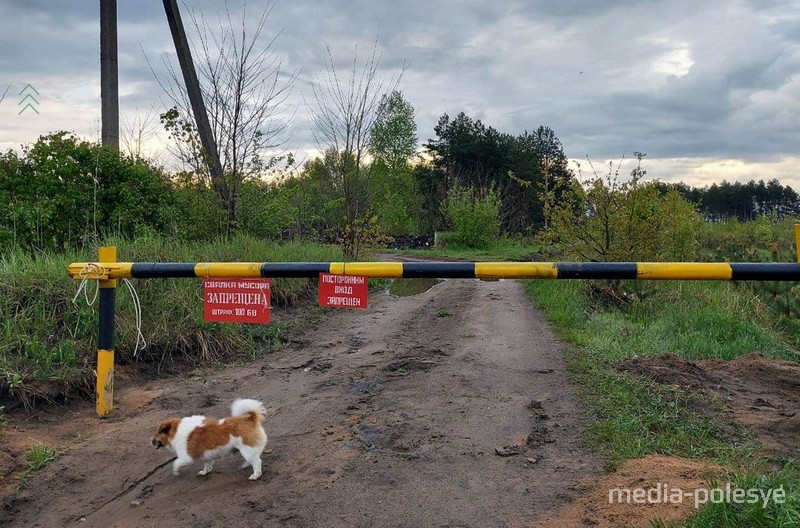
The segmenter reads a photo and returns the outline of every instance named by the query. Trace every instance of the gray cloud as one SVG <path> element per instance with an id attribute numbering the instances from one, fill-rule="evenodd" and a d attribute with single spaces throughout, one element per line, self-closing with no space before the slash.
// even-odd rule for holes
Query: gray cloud
<path id="1" fill-rule="evenodd" d="M 800 125 L 800 2 L 653 0 L 647 2 L 572 0 L 558 2 L 519 0 L 495 3 L 485 1 L 321 2 L 277 0 L 263 38 L 282 32 L 274 45 L 287 70 L 301 69 L 290 103 L 296 110 L 289 144 L 301 150 L 315 146 L 303 98 L 311 99 L 311 84 L 324 68 L 327 42 L 340 72 L 350 68 L 354 44 L 365 56 L 376 38 L 387 76 L 409 65 L 400 86 L 417 111 L 420 140 L 427 141 L 440 114 L 463 111 L 503 131 L 517 134 L 543 124 L 553 127 L 570 157 L 615 158 L 638 149 L 657 159 L 699 159 L 737 159 L 753 161 L 794 156 Z M 6 0 L 0 4 L 0 84 L 33 82 L 42 87 L 42 116 L 26 120 L 14 114 L 10 98 L 0 105 L 0 145 L 19 144 L 55 128 L 70 128 L 86 135 L 99 117 L 98 3 L 73 0 Z M 163 97 L 143 54 L 142 48 L 160 76 L 165 75 L 161 57 L 173 55 L 172 44 L 160 1 L 119 2 L 121 108 L 126 114 L 164 108 Z M 211 0 L 187 1 L 183 8 L 186 23 L 190 8 L 214 21 L 226 4 Z M 264 4 L 249 0 L 248 10 L 255 15 Z M 230 0 L 229 5 L 236 17 L 243 2 Z"/>

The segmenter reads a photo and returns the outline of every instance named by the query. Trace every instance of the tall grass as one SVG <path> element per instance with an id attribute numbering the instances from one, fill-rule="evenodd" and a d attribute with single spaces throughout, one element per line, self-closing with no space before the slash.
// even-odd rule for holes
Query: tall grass
<path id="1" fill-rule="evenodd" d="M 79 283 L 67 277 L 66 267 L 70 262 L 96 260 L 96 256 L 76 252 L 27 254 L 21 251 L 12 251 L 0 256 L 0 396 L 13 401 L 90 390 L 97 346 L 97 303 L 89 307 L 82 296 L 72 303 Z M 203 363 L 256 355 L 281 339 L 282 325 L 229 325 L 204 322 L 202 316 L 202 283 L 195 279 L 141 279 L 131 281 L 142 302 L 142 331 L 148 346 L 134 358 L 136 335 L 134 308 L 130 293 L 122 281 L 118 282 L 116 329 L 116 358 L 119 363 L 144 362 L 162 366 L 173 361 Z M 335 247 L 306 243 L 277 243 L 241 236 L 229 242 L 183 243 L 157 237 L 140 238 L 134 241 L 118 239 L 105 241 L 109 245 L 117 245 L 119 261 L 325 261 L 341 259 L 340 253 Z M 293 305 L 316 294 L 316 282 L 308 279 L 274 279 L 272 291 L 273 305 L 279 308 Z M 89 297 L 94 295 L 96 284 L 88 283 Z"/>
<path id="2" fill-rule="evenodd" d="M 668 302 L 654 294 L 635 309 L 627 311 L 597 305 L 585 294 L 586 284 L 578 281 L 525 281 L 526 290 L 546 312 L 559 335 L 569 343 L 568 363 L 577 386 L 593 417 L 593 421 L 588 430 L 589 438 L 603 450 L 609 467 L 614 467 L 626 459 L 657 453 L 695 458 L 711 458 L 724 463 L 745 455 L 751 439 L 745 430 L 716 417 L 715 409 L 688 392 L 617 372 L 613 366 L 622 359 L 672 353 L 688 359 L 739 355 L 756 350 L 762 345 L 779 355 L 789 352 L 780 341 L 771 340 L 773 334 L 758 327 L 750 329 L 748 320 L 741 314 L 723 329 L 715 326 L 721 319 L 721 306 L 703 302 L 703 294 L 736 296 L 738 292 L 710 284 L 663 284 L 665 297 L 673 296 Z M 739 332 L 743 327 L 758 337 L 748 343 L 739 343 L 727 337 Z M 697 310 L 702 305 L 704 314 Z"/>

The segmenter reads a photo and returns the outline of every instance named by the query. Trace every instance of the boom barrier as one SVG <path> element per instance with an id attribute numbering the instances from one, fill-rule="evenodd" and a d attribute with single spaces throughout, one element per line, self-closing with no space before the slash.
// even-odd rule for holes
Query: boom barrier
<path id="1" fill-rule="evenodd" d="M 748 263 L 630 262 L 368 262 L 286 262 L 248 263 L 240 262 L 176 263 L 85 262 L 69 264 L 68 273 L 75 279 L 89 278 L 103 280 L 130 278 L 253 278 L 258 277 L 281 278 L 316 278 L 322 273 L 362 275 L 373 278 L 420 278 L 539 279 L 611 279 L 656 280 L 727 280 L 800 281 L 800 263 Z"/>
<path id="2" fill-rule="evenodd" d="M 712 263 L 684 262 L 399 262 L 221 262 L 195 263 L 133 262 L 116 262 L 116 247 L 102 247 L 99 251 L 99 261 L 73 263 L 68 265 L 68 274 L 75 279 L 98 280 L 100 293 L 96 398 L 96 411 L 101 417 L 109 414 L 113 407 L 115 294 L 118 279 L 161 278 L 317 278 L 320 273 L 359 275 L 374 278 L 572 279 L 661 280 L 717 280 L 800 281 L 800 263 L 772 263 L 734 262 Z M 800 224 L 795 224 L 795 237 L 800 249 Z"/>

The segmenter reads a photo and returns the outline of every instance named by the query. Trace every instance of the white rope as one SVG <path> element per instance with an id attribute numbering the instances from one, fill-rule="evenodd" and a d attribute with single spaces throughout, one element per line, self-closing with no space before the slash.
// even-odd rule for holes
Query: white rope
<path id="1" fill-rule="evenodd" d="M 77 300 L 82 291 L 84 293 L 84 297 L 88 306 L 93 306 L 98 297 L 99 287 L 99 283 L 97 286 L 93 297 L 90 301 L 88 294 L 87 282 L 91 279 L 96 279 L 97 277 L 106 275 L 106 271 L 101 265 L 93 263 L 87 263 L 87 265 L 78 272 L 78 277 L 82 278 L 77 291 L 72 300 L 73 304 L 77 306 Z"/>
<path id="2" fill-rule="evenodd" d="M 78 276 L 82 279 L 75 295 L 71 301 L 77 306 L 77 299 L 83 291 L 85 301 L 88 306 L 93 306 L 97 299 L 100 287 L 98 282 L 93 298 L 89 299 L 87 284 L 89 280 L 96 281 L 108 276 L 108 272 L 102 265 L 95 263 L 88 263 L 78 272 Z M 136 325 L 136 331 L 137 337 L 133 356 L 137 358 L 139 350 L 144 350 L 147 346 L 142 330 L 142 311 L 140 298 L 132 283 L 126 278 L 122 278 L 123 281 L 130 291 L 134 306 Z"/>
<path id="3" fill-rule="evenodd" d="M 145 349 L 147 345 L 143 334 L 141 330 L 142 326 L 142 312 L 140 299 L 131 281 L 126 278 L 122 278 L 123 281 L 130 291 L 134 306 L 136 323 L 136 329 L 137 337 L 133 357 L 137 357 L 140 349 L 139 345 L 142 344 L 141 349 Z"/>

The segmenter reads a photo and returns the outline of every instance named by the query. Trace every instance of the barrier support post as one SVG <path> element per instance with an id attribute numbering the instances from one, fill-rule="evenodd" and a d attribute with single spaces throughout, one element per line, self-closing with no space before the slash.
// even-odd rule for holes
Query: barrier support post
<path id="1" fill-rule="evenodd" d="M 107 416 L 113 410 L 113 403 L 115 320 L 115 299 L 117 280 L 99 280 L 99 323 L 96 392 L 96 411 L 99 417 Z M 116 262 L 116 246 L 106 246 L 99 249 L 99 264 Z"/>

